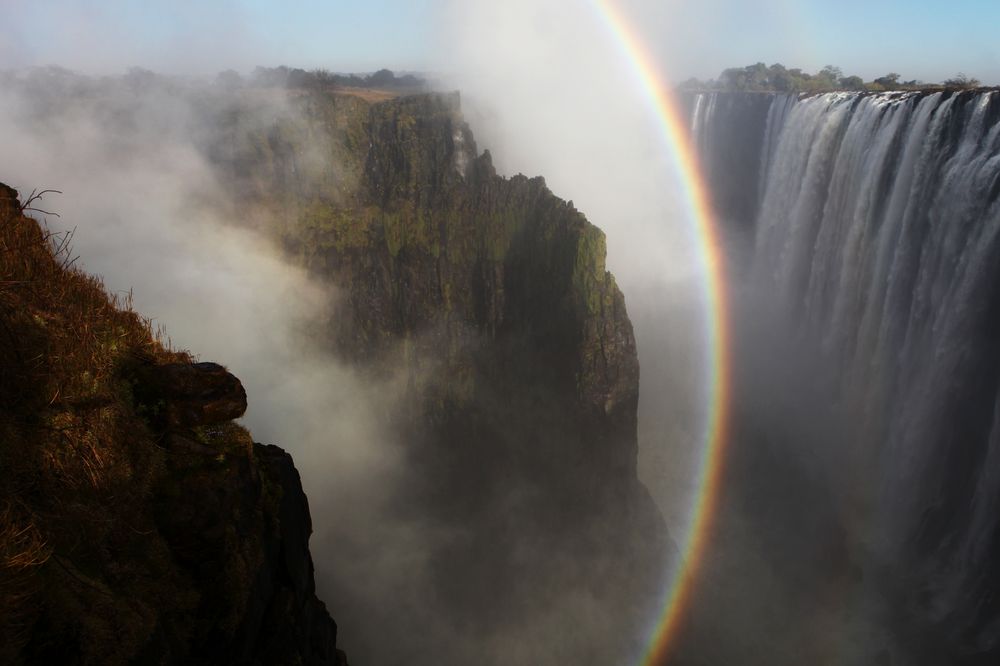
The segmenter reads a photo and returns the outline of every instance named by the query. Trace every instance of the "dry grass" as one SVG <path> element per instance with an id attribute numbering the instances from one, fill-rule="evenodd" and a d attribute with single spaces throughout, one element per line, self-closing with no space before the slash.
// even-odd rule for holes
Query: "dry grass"
<path id="1" fill-rule="evenodd" d="M 187 352 L 171 350 L 168 342 L 131 308 L 131 299 L 110 297 L 99 280 L 74 268 L 69 235 L 50 233 L 25 214 L 16 192 L 0 184 L 0 664 L 48 663 L 117 664 L 188 661 L 207 640 L 219 640 L 218 631 L 233 633 L 251 597 L 258 567 L 265 561 L 264 539 L 274 540 L 280 492 L 268 491 L 258 470 L 250 434 L 235 422 L 199 427 L 186 434 L 205 446 L 199 451 L 176 446 L 177 432 L 167 432 L 154 416 L 158 407 L 138 398 L 148 392 L 149 365 L 191 361 Z"/>
<path id="2" fill-rule="evenodd" d="M 0 186 L 0 499 L 0 663 L 13 663 L 28 641 L 39 611 L 38 597 L 65 599 L 67 606 L 80 603 L 87 593 L 52 595 L 53 586 L 80 586 L 67 578 L 111 581 L 123 591 L 137 592 L 151 585 L 121 563 L 124 553 L 138 553 L 152 562 L 162 555 L 162 545 L 147 536 L 155 530 L 143 500 L 163 466 L 163 451 L 132 403 L 129 368 L 139 363 L 189 360 L 187 353 L 169 351 L 150 328 L 150 323 L 130 310 L 130 299 L 109 298 L 100 281 L 75 269 L 68 236 L 48 233 L 24 213 L 12 190 Z M 116 617 L 114 607 L 105 621 L 127 625 L 136 620 Z M 141 618 L 143 610 L 128 613 Z M 141 631 L 132 638 L 140 642 Z"/>
<path id="3" fill-rule="evenodd" d="M 335 94 L 358 97 L 370 103 L 375 103 L 393 99 L 401 95 L 399 93 L 385 90 L 366 88 L 344 87 L 338 87 L 334 89 Z"/>

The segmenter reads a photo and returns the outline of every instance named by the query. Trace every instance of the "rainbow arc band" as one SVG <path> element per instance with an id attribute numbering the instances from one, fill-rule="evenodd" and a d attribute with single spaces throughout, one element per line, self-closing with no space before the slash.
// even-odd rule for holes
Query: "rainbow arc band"
<path id="1" fill-rule="evenodd" d="M 707 190 L 690 137 L 678 105 L 644 44 L 621 10 L 610 0 L 590 0 L 604 24 L 608 27 L 656 116 L 666 144 L 678 170 L 688 215 L 697 236 L 698 258 L 703 273 L 705 330 L 707 341 L 707 368 L 708 404 L 705 440 L 698 464 L 696 494 L 691 505 L 690 529 L 680 542 L 681 560 L 672 579 L 662 593 L 662 610 L 650 632 L 649 641 L 641 663 L 646 666 L 666 664 L 679 628 L 684 609 L 688 606 L 699 565 L 702 561 L 716 511 L 726 442 L 730 395 L 729 333 L 726 285 L 721 238 L 708 201 Z"/>

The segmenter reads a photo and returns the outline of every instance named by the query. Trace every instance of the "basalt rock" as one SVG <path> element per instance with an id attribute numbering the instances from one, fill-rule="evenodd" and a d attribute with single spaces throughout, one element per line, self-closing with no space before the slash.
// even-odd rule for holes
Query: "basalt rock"
<path id="1" fill-rule="evenodd" d="M 551 636 L 548 649 L 573 659 L 612 664 L 636 648 L 673 552 L 663 522 L 636 474 L 638 369 L 635 341 L 623 295 L 605 266 L 605 235 L 572 205 L 553 195 L 542 178 L 498 176 L 488 152 L 479 153 L 456 94 L 419 95 L 369 105 L 353 97 L 317 94 L 295 97 L 293 115 L 256 124 L 235 113 L 227 116 L 212 156 L 223 184 L 238 195 L 244 219 L 254 219 L 297 261 L 344 296 L 326 331 L 327 346 L 363 373 L 377 378 L 403 375 L 410 391 L 389 426 L 404 435 L 412 483 L 389 499 L 450 535 L 429 557 L 437 623 L 459 623 L 473 640 L 485 645 L 500 627 L 539 623 L 538 597 L 565 604 L 565 618 L 587 606 L 565 601 L 582 596 L 602 607 L 574 631 Z M 412 661 L 417 639 L 387 613 L 367 617 L 373 638 L 363 650 L 370 661 Z M 462 663 L 444 644 L 433 656 L 437 663 Z M 323 169 L 312 158 L 318 145 L 328 158 Z"/>
<path id="2" fill-rule="evenodd" d="M 178 363 L 159 365 L 147 365 L 138 371 L 136 392 L 144 406 L 154 412 L 156 419 L 168 428 L 188 428 L 222 423 L 242 416 L 247 408 L 247 395 L 240 381 L 219 364 L 208 362 L 194 363 Z"/>
<path id="3" fill-rule="evenodd" d="M 0 184 L 0 286 L 0 306 L 0 664 L 279 664 L 338 665 L 346 662 L 336 648 L 336 626 L 315 594 L 309 544 L 311 522 L 307 502 L 291 458 L 278 447 L 254 444 L 248 432 L 230 420 L 246 411 L 246 394 L 239 380 L 215 363 L 193 363 L 187 355 L 162 348 L 136 313 L 115 307 L 97 279 L 66 266 L 36 222 L 24 216 L 14 191 Z"/>
<path id="4" fill-rule="evenodd" d="M 193 610 L 187 659 L 203 664 L 287 664 L 334 665 L 345 661 L 336 648 L 337 631 L 322 602 L 316 599 L 312 563 L 308 545 L 312 527 L 308 504 L 291 457 L 277 446 L 252 444 L 252 457 L 230 455 L 220 462 L 182 456 L 168 457 L 170 485 L 154 498 L 155 520 L 177 563 L 200 592 L 199 602 Z M 166 637 L 155 636 L 139 659 L 154 658 Z"/>

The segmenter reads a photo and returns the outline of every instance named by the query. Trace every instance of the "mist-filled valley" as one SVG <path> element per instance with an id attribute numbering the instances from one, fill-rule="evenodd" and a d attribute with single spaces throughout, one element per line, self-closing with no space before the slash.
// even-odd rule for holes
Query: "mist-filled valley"
<path id="1" fill-rule="evenodd" d="M 284 445 L 301 469 L 315 528 L 311 542 L 319 593 L 337 619 L 343 648 L 362 663 L 397 663 L 404 658 L 449 663 L 514 659 L 534 663 L 563 663 L 594 654 L 609 662 L 641 651 L 642 628 L 675 553 L 660 515 L 636 475 L 637 364 L 632 330 L 614 280 L 604 269 L 604 235 L 536 179 L 498 177 L 461 118 L 456 93 L 367 100 L 365 94 L 261 85 L 194 84 L 137 70 L 121 78 L 96 79 L 48 68 L 7 78 L 4 96 L 4 140 L 18 156 L 16 183 L 60 181 L 60 192 L 44 196 L 51 227 L 74 221 L 73 252 L 113 290 L 130 290 L 136 310 L 154 316 L 173 344 L 224 363 L 246 386 L 250 406 L 245 420 L 256 440 Z"/>
<path id="2" fill-rule="evenodd" d="M 276 38 L 253 33 L 250 13 L 232 12 L 232 44 L 141 51 L 162 72 L 137 66 L 86 37 L 106 16 L 80 9 L 57 25 L 67 44 L 80 40 L 80 61 L 34 67 L 25 38 L 4 50 L 0 78 L 0 378 L 0 663 L 464 664 L 994 665 L 1000 657 L 1000 618 L 997 301 L 1000 214 L 1000 92 L 965 74 L 932 73 L 941 85 L 885 73 L 860 50 L 848 67 L 730 66 L 711 79 L 706 68 L 737 51 L 713 38 L 747 16 L 719 0 L 701 8 L 603 1 L 577 12 L 564 0 L 505 4 L 447 2 L 433 9 L 366 9 L 384 21 L 384 43 L 405 41 L 396 27 L 426 13 L 436 21 L 427 69 L 326 69 L 312 53 L 249 68 L 249 58 L 285 58 Z M 364 29 L 346 19 L 333 49 L 358 49 Z M 775 17 L 765 2 L 753 18 Z"/>

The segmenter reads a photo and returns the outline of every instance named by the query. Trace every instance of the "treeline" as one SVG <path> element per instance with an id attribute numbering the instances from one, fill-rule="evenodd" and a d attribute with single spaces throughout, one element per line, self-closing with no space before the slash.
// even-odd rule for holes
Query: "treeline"
<path id="1" fill-rule="evenodd" d="M 349 87 L 400 90 L 415 90 L 425 88 L 426 80 L 410 74 L 398 76 L 389 69 L 382 69 L 367 75 L 333 73 L 325 69 L 307 70 L 282 66 L 270 68 L 257 66 L 247 78 L 233 70 L 227 70 L 218 74 L 216 82 L 226 88 L 253 87 L 320 88 L 339 87 Z"/>
<path id="2" fill-rule="evenodd" d="M 811 74 L 797 68 L 789 69 L 778 63 L 768 66 L 761 62 L 739 68 L 728 68 L 721 73 L 718 78 L 705 81 L 693 78 L 681 83 L 679 88 L 690 90 L 758 91 L 783 92 L 815 92 L 839 90 L 850 91 L 873 91 L 922 89 L 934 87 L 957 88 L 972 88 L 981 86 L 980 81 L 960 73 L 938 84 L 914 80 L 902 81 L 900 73 L 892 73 L 867 81 L 857 75 L 845 75 L 840 68 L 832 65 L 825 66 L 819 72 Z"/>
<path id="3" fill-rule="evenodd" d="M 17 70 L 0 68 L 0 91 L 23 90 L 31 100 L 58 99 L 77 97 L 98 97 L 110 95 L 118 89 L 137 94 L 156 89 L 176 94 L 197 88 L 208 81 L 160 74 L 141 67 L 131 67 L 124 74 L 107 76 L 88 76 L 56 65 Z M 224 90 L 234 90 L 244 88 L 333 88 L 346 87 L 371 88 L 405 94 L 423 91 L 429 87 L 425 79 L 412 75 L 398 76 L 386 68 L 367 75 L 347 74 L 335 74 L 323 69 L 309 71 L 282 66 L 272 68 L 258 67 L 246 77 L 231 69 L 215 75 L 214 86 Z"/>

